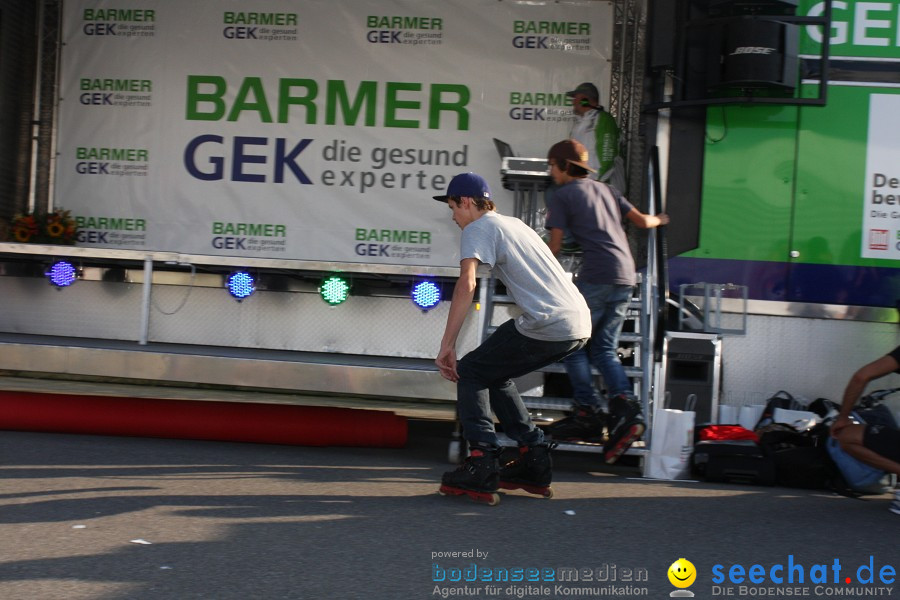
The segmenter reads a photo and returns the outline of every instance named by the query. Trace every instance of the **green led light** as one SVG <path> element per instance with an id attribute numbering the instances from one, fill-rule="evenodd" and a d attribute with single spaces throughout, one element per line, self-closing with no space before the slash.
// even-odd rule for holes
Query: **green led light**
<path id="1" fill-rule="evenodd" d="M 319 288 L 320 295 L 325 302 L 331 305 L 337 305 L 347 300 L 349 296 L 350 285 L 346 280 L 338 276 L 330 276 L 322 281 Z"/>

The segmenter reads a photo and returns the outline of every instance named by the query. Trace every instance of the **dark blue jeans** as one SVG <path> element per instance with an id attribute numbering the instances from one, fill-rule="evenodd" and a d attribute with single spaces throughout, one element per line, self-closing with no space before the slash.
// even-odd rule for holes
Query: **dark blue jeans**
<path id="1" fill-rule="evenodd" d="M 573 388 L 574 401 L 576 405 L 600 408 L 604 404 L 593 385 L 592 364 L 601 372 L 609 398 L 620 394 L 633 395 L 633 387 L 625 372 L 617 353 L 620 335 L 632 295 L 633 287 L 627 285 L 593 284 L 578 282 L 578 286 L 586 300 L 591 312 L 592 324 L 592 335 L 588 349 L 575 352 L 566 358 L 565 366 Z"/>
<path id="2" fill-rule="evenodd" d="M 457 368 L 459 379 L 457 383 L 458 403 L 458 412 L 464 438 L 470 443 L 478 443 L 493 446 L 499 446 L 491 413 L 492 409 L 504 432 L 521 446 L 540 444 L 543 440 L 543 432 L 534 425 L 512 379 L 524 375 L 561 359 L 584 346 L 586 339 L 562 341 L 543 341 L 527 337 L 518 332 L 512 319 L 500 326 L 486 341 L 458 361 Z"/>

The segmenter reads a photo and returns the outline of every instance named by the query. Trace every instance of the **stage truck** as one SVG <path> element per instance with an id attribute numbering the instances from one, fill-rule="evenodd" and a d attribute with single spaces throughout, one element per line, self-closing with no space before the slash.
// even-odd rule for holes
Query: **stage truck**
<path id="1" fill-rule="evenodd" d="M 433 366 L 458 266 L 458 231 L 447 210 L 431 200 L 458 172 L 475 171 L 489 179 L 501 213 L 519 213 L 521 191 L 511 184 L 495 140 L 537 165 L 553 143 L 568 136 L 572 120 L 566 92 L 589 80 L 600 88 L 602 105 L 619 121 L 629 197 L 645 211 L 658 200 L 674 218 L 666 233 L 669 260 L 657 261 L 674 304 L 695 289 L 747 291 L 714 304 L 713 318 L 740 321 L 740 332 L 703 317 L 709 298 L 686 296 L 692 318 L 680 328 L 721 335 L 720 403 L 754 405 L 781 388 L 800 396 L 836 398 L 854 368 L 896 345 L 897 261 L 900 257 L 900 172 L 896 172 L 897 95 L 898 21 L 896 5 L 867 2 L 496 2 L 492 0 L 401 1 L 387 15 L 377 0 L 273 1 L 261 12 L 236 12 L 232 3 L 147 0 L 123 7 L 85 0 L 35 4 L 12 1 L 1 22 L 5 37 L 32 49 L 17 70 L 0 61 L 0 78 L 34 85 L 3 85 L 3 191 L 0 202 L 7 241 L 0 243 L 0 370 L 75 379 L 278 390 L 303 403 L 325 396 L 356 404 L 452 417 L 455 391 Z M 722 56 L 776 57 L 777 81 L 737 81 Z M 734 39 L 722 23 L 749 18 L 780 22 L 777 41 Z M 512 314 L 502 301 L 487 319 L 479 301 L 461 339 L 462 352 L 476 345 L 487 328 Z M 712 24 L 722 40 L 712 53 L 688 33 Z M 684 91 L 699 54 L 708 80 Z M 655 270 L 645 275 L 646 291 L 664 301 Z M 656 368 L 645 364 L 649 400 L 654 400 Z M 540 227 L 541 197 L 526 217 Z M 541 395 L 542 380 L 529 379 L 529 393 Z M 672 310 L 666 325 L 678 330 L 678 310 Z M 661 157 L 657 174 L 649 168 L 654 153 Z"/>

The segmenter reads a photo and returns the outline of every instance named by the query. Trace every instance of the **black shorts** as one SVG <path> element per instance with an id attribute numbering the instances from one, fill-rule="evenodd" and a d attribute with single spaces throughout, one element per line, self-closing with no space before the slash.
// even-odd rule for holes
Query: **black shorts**
<path id="1" fill-rule="evenodd" d="M 863 445 L 867 448 L 895 462 L 900 463 L 900 430 L 881 425 L 870 424 L 866 426 L 863 437 Z"/>

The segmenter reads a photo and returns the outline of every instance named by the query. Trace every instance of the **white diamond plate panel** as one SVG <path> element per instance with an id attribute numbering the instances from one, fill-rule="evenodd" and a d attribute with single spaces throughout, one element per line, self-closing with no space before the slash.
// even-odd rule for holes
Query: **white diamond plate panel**
<path id="1" fill-rule="evenodd" d="M 150 341 L 226 346 L 419 358 L 435 358 L 447 317 L 449 301 L 427 312 L 417 309 L 408 298 L 390 298 L 353 296 L 341 305 L 329 306 L 316 294 L 259 291 L 241 302 L 234 301 L 224 290 L 212 288 L 194 288 L 185 302 L 186 288 L 171 286 L 156 286 L 153 292 L 153 308 L 150 321 Z M 459 347 L 464 348 L 475 339 L 474 327 L 476 319 L 472 316 L 468 319 Z"/>
<path id="2" fill-rule="evenodd" d="M 339 306 L 326 305 L 317 294 L 260 291 L 239 303 L 221 288 L 156 285 L 152 288 L 148 341 L 153 342 L 420 358 L 432 358 L 436 356 L 450 304 L 447 300 L 428 312 L 416 308 L 408 298 L 353 297 Z M 141 338 L 142 285 L 79 280 L 69 288 L 58 290 L 41 278 L 0 277 L 0 295 L 3 299 L 3 309 L 0 313 L 0 332 L 137 341 Z M 474 309 L 460 336 L 460 353 L 473 348 L 477 339 Z"/>
<path id="3" fill-rule="evenodd" d="M 140 335 L 141 311 L 141 286 L 136 284 L 78 280 L 72 285 L 62 289 L 54 288 L 45 278 L 0 277 L 0 296 L 2 303 L 0 314 L 0 332 L 123 340 L 138 340 Z"/>
<path id="4" fill-rule="evenodd" d="M 414 307 L 408 298 L 351 297 L 346 303 L 333 307 L 326 304 L 316 294 L 260 291 L 239 304 L 220 288 L 156 285 L 152 288 L 149 340 L 153 342 L 420 358 L 435 357 L 446 321 L 449 301 L 426 313 Z M 749 315 L 747 336 L 724 336 L 722 345 L 723 377 L 722 404 L 740 406 L 759 404 L 781 389 L 810 400 L 821 397 L 839 401 L 847 380 L 858 367 L 880 356 L 900 343 L 900 332 L 896 324 Z M 141 331 L 142 285 L 85 280 L 59 291 L 41 278 L 0 276 L 0 332 L 118 340 L 139 340 Z M 477 317 L 474 308 L 460 338 L 460 356 L 478 344 Z M 497 304 L 492 322 L 496 326 L 516 313 L 508 307 Z M 894 374 L 875 383 L 871 388 L 900 387 L 900 376 Z"/>
<path id="5" fill-rule="evenodd" d="M 761 316 L 750 315 L 747 336 L 727 336 L 723 338 L 723 387 L 722 404 L 739 406 L 761 404 L 780 389 L 811 401 L 821 397 L 839 402 L 848 380 L 860 366 L 885 354 L 900 343 L 900 333 L 896 324 L 859 322 L 838 320 Z M 873 383 L 872 389 L 900 386 L 900 376 L 892 375 Z"/>

